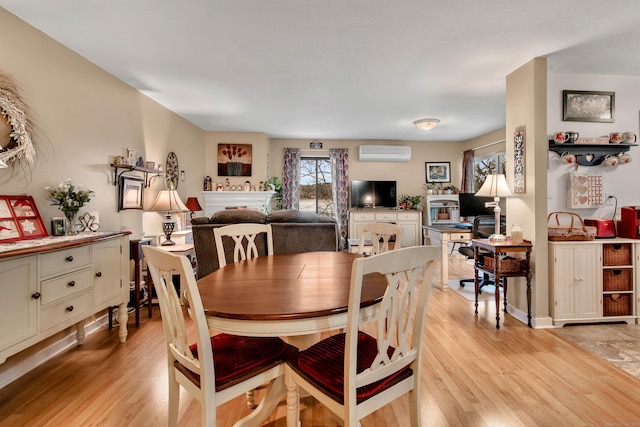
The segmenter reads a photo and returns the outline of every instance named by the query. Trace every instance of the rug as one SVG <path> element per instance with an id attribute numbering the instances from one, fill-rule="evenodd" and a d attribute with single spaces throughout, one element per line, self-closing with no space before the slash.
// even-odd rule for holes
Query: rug
<path id="1" fill-rule="evenodd" d="M 459 280 L 455 279 L 456 280 L 449 280 L 448 284 L 449 288 L 465 298 L 470 301 L 475 301 L 474 288 L 474 283 L 466 283 L 464 287 L 459 286 Z M 495 285 L 488 285 L 483 287 L 481 292 L 478 297 L 478 301 L 495 301 Z M 502 289 L 500 289 L 501 300 L 502 298 Z"/>

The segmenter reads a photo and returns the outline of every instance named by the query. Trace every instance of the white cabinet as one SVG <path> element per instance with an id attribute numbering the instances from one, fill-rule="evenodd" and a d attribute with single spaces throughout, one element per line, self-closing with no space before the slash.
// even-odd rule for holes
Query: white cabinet
<path id="1" fill-rule="evenodd" d="M 455 223 L 459 222 L 459 198 L 457 194 L 450 195 L 428 195 L 426 198 L 426 225 Z"/>
<path id="2" fill-rule="evenodd" d="M 6 358 L 72 325 L 78 326 L 76 336 L 78 344 L 82 344 L 84 337 L 84 319 L 110 306 L 119 306 L 120 324 L 119 335 L 121 343 L 126 340 L 127 303 L 129 298 L 128 279 L 129 241 L 126 233 L 102 233 L 72 237 L 50 237 L 46 243 L 38 242 L 26 243 L 14 257 L 10 247 L 0 246 L 0 363 L 5 362 Z"/>
<path id="3" fill-rule="evenodd" d="M 607 321 L 618 321 L 635 322 L 635 265 L 634 260 L 635 242 L 627 239 L 608 239 L 580 242 L 549 242 L 550 308 L 554 326 L 562 326 L 568 323 L 585 323 Z M 627 254 L 626 260 L 617 256 L 620 249 Z"/>
<path id="4" fill-rule="evenodd" d="M 421 235 L 422 211 L 414 210 L 397 210 L 375 209 L 363 209 L 350 212 L 349 221 L 349 237 L 352 239 L 359 239 L 364 224 L 383 222 L 395 224 L 402 229 L 401 241 L 403 247 L 421 245 Z"/>

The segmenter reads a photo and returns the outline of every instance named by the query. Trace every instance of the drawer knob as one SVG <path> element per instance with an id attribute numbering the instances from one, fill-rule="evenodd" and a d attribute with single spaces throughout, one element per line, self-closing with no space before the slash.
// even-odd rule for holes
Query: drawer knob
<path id="1" fill-rule="evenodd" d="M 74 256 L 69 255 L 71 256 L 68 256 L 65 258 L 67 262 L 72 262 L 74 258 L 72 257 Z"/>
<path id="2" fill-rule="evenodd" d="M 70 281 L 69 283 L 68 281 L 68 286 L 70 287 L 74 287 L 76 283 L 74 282 L 76 281 Z"/>
<path id="3" fill-rule="evenodd" d="M 66 309 L 66 311 L 71 312 L 75 309 L 74 308 L 72 304 L 70 307 L 69 305 Z"/>
<path id="4" fill-rule="evenodd" d="M 97 277 L 101 277 L 102 275 L 102 273 L 100 272 L 98 272 L 94 275 Z"/>
<path id="5" fill-rule="evenodd" d="M 39 292 L 36 292 L 32 294 L 32 298 L 35 299 L 39 299 L 41 295 Z"/>

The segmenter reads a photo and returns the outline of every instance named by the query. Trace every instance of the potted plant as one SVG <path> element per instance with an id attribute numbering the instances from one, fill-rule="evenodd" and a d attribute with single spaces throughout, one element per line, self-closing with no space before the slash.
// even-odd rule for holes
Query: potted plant
<path id="1" fill-rule="evenodd" d="M 412 197 L 407 195 L 403 195 L 405 194 L 401 195 L 399 202 L 399 206 L 400 206 L 404 209 L 410 209 L 412 206 Z"/>
<path id="2" fill-rule="evenodd" d="M 457 194 L 459 191 L 455 185 L 451 185 L 451 184 L 446 186 L 442 189 L 445 191 L 445 194 Z"/>
<path id="3" fill-rule="evenodd" d="M 431 195 L 435 193 L 434 192 L 435 183 L 427 181 L 424 185 L 424 187 L 426 190 L 427 195 Z"/>
<path id="4" fill-rule="evenodd" d="M 420 209 L 420 205 L 423 198 L 423 196 L 421 195 L 417 195 L 415 196 L 411 196 L 411 200 L 412 206 L 413 209 L 418 210 Z"/>

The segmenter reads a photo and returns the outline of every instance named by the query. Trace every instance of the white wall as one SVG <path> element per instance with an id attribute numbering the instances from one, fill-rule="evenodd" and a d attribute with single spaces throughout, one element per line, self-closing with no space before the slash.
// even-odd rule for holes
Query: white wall
<path id="1" fill-rule="evenodd" d="M 558 131 L 575 130 L 583 137 L 594 137 L 605 136 L 614 131 L 639 133 L 640 89 L 640 77 L 548 73 L 548 83 L 547 87 L 548 103 L 547 111 L 548 137 Z M 615 123 L 569 122 L 562 121 L 563 108 L 562 97 L 562 90 L 615 91 Z M 618 213 L 620 207 L 640 205 L 640 196 L 633 188 L 640 179 L 640 149 L 633 146 L 629 152 L 633 160 L 628 164 L 614 167 L 594 166 L 579 166 L 577 171 L 588 173 L 602 172 L 604 192 L 614 194 L 618 201 Z M 548 211 L 566 211 L 566 176 L 574 167 L 567 165 L 561 165 L 558 160 L 559 156 L 553 152 L 548 152 Z M 586 218 L 610 218 L 614 208 L 606 206 L 598 209 L 577 209 L 570 210 Z"/>

